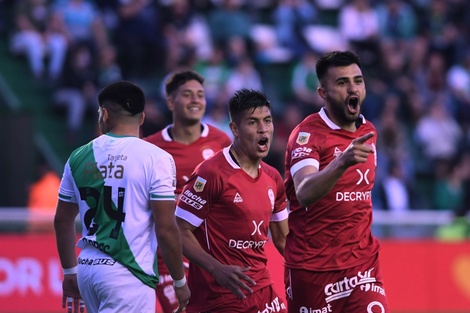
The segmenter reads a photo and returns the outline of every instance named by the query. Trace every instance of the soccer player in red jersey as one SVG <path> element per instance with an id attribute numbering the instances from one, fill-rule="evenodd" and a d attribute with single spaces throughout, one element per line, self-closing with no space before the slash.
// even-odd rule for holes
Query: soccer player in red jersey
<path id="1" fill-rule="evenodd" d="M 377 164 L 375 127 L 360 114 L 361 107 L 366 96 L 366 90 L 360 61 L 355 53 L 348 51 L 334 51 L 326 54 L 317 61 L 316 70 L 320 85 L 317 92 L 324 100 L 324 106 L 320 111 L 305 118 L 291 133 L 286 151 L 285 180 L 286 192 L 290 206 L 289 227 L 285 248 L 286 284 L 288 312 L 388 313 L 389 309 L 384 287 L 379 259 L 379 241 L 371 234 L 372 212 L 372 192 Z"/>
<path id="2" fill-rule="evenodd" d="M 188 313 L 198 312 L 227 313 L 287 312 L 286 307 L 273 288 L 273 282 L 266 267 L 267 259 L 264 247 L 268 239 L 269 230 L 274 244 L 282 255 L 288 229 L 287 220 L 288 215 L 286 197 L 282 177 L 276 169 L 261 160 L 268 154 L 273 137 L 273 120 L 270 103 L 264 94 L 255 90 L 242 89 L 236 92 L 229 101 L 230 126 L 234 139 L 234 143 L 199 165 L 185 186 L 177 203 L 176 214 L 179 227 L 182 234 L 184 254 L 191 261 L 188 276 L 188 283 L 193 296 L 186 309 Z"/>
<path id="3" fill-rule="evenodd" d="M 172 123 L 160 131 L 143 139 L 156 145 L 172 155 L 176 165 L 177 180 L 175 194 L 180 194 L 184 185 L 197 165 L 221 149 L 230 145 L 232 141 L 227 134 L 215 127 L 201 122 L 206 110 L 206 101 L 203 84 L 205 79 L 194 71 L 186 70 L 174 72 L 165 83 L 168 109 L 172 112 Z M 174 290 L 172 278 L 162 258 L 158 257 L 158 268 L 160 279 L 156 289 L 157 296 L 164 313 L 170 313 L 179 306 Z"/>

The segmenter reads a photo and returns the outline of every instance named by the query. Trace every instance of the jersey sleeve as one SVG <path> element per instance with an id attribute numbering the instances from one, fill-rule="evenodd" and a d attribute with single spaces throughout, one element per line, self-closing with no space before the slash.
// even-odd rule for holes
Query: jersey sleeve
<path id="1" fill-rule="evenodd" d="M 278 222 L 284 220 L 288 218 L 287 199 L 284 184 L 282 178 L 277 170 L 274 170 L 275 174 L 274 179 L 276 183 L 276 187 L 277 193 L 276 193 L 274 210 L 270 220 L 272 222 Z"/>
<path id="2" fill-rule="evenodd" d="M 77 203 L 77 200 L 76 195 L 74 189 L 74 182 L 70 166 L 70 158 L 66 163 L 64 167 L 64 170 L 61 182 L 60 184 L 58 198 L 63 201 L 68 202 Z"/>
<path id="3" fill-rule="evenodd" d="M 207 216 L 209 208 L 213 200 L 216 199 L 222 189 L 220 180 L 214 171 L 208 171 L 205 162 L 198 166 L 193 174 L 185 185 L 182 192 L 178 198 L 176 210 L 176 215 L 194 226 L 199 227 Z"/>
<path id="4" fill-rule="evenodd" d="M 176 176 L 176 168 L 175 163 L 173 158 L 170 154 L 165 152 L 166 153 L 162 153 L 152 165 L 152 174 L 150 190 L 150 200 L 160 201 L 163 200 L 175 200 Z"/>
<path id="5" fill-rule="evenodd" d="M 292 133 L 289 139 L 288 148 L 287 150 L 289 163 L 289 169 L 292 177 L 297 171 L 306 166 L 314 166 L 318 171 L 319 167 L 319 153 L 314 136 L 307 127 L 300 127 Z"/>

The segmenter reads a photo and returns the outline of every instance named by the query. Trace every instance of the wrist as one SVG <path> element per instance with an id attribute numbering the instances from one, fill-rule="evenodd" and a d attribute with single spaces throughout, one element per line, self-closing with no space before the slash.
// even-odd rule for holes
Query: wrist
<path id="1" fill-rule="evenodd" d="M 77 270 L 78 268 L 79 267 L 75 266 L 71 268 L 63 268 L 63 274 L 66 275 L 73 274 L 77 274 Z"/>
<path id="2" fill-rule="evenodd" d="M 186 283 L 186 278 L 184 275 L 183 278 L 178 280 L 174 280 L 173 282 L 173 286 L 176 288 L 180 288 L 184 286 Z"/>

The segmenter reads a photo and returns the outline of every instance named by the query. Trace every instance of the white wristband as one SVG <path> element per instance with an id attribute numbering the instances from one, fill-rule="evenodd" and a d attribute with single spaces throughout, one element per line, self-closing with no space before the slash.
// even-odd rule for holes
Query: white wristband
<path id="1" fill-rule="evenodd" d="M 63 269 L 63 273 L 64 275 L 73 274 L 77 274 L 77 266 L 75 266 L 75 267 Z"/>
<path id="2" fill-rule="evenodd" d="M 173 282 L 173 286 L 176 288 L 180 288 L 184 286 L 186 283 L 186 278 L 184 275 L 183 278 L 178 280 L 174 280 Z"/>

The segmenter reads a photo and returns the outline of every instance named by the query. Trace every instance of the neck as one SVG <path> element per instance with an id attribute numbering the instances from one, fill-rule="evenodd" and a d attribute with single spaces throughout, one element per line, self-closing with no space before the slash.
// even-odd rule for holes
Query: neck
<path id="1" fill-rule="evenodd" d="M 255 161 L 249 158 L 237 144 L 233 143 L 230 149 L 230 151 L 233 157 L 235 162 L 239 165 L 241 169 L 247 173 L 250 177 L 256 178 L 259 174 L 258 170 L 259 166 L 261 160 L 259 159 Z"/>
<path id="2" fill-rule="evenodd" d="M 107 132 L 110 133 L 111 133 L 118 136 L 129 136 L 140 137 L 140 128 L 139 126 L 129 125 L 120 125 L 116 127 L 114 127 Z"/>
<path id="3" fill-rule="evenodd" d="M 183 125 L 180 123 L 174 123 L 170 130 L 171 136 L 173 141 L 185 144 L 189 144 L 194 142 L 200 138 L 202 131 L 202 127 L 201 123 L 197 123 L 193 125 Z"/>

